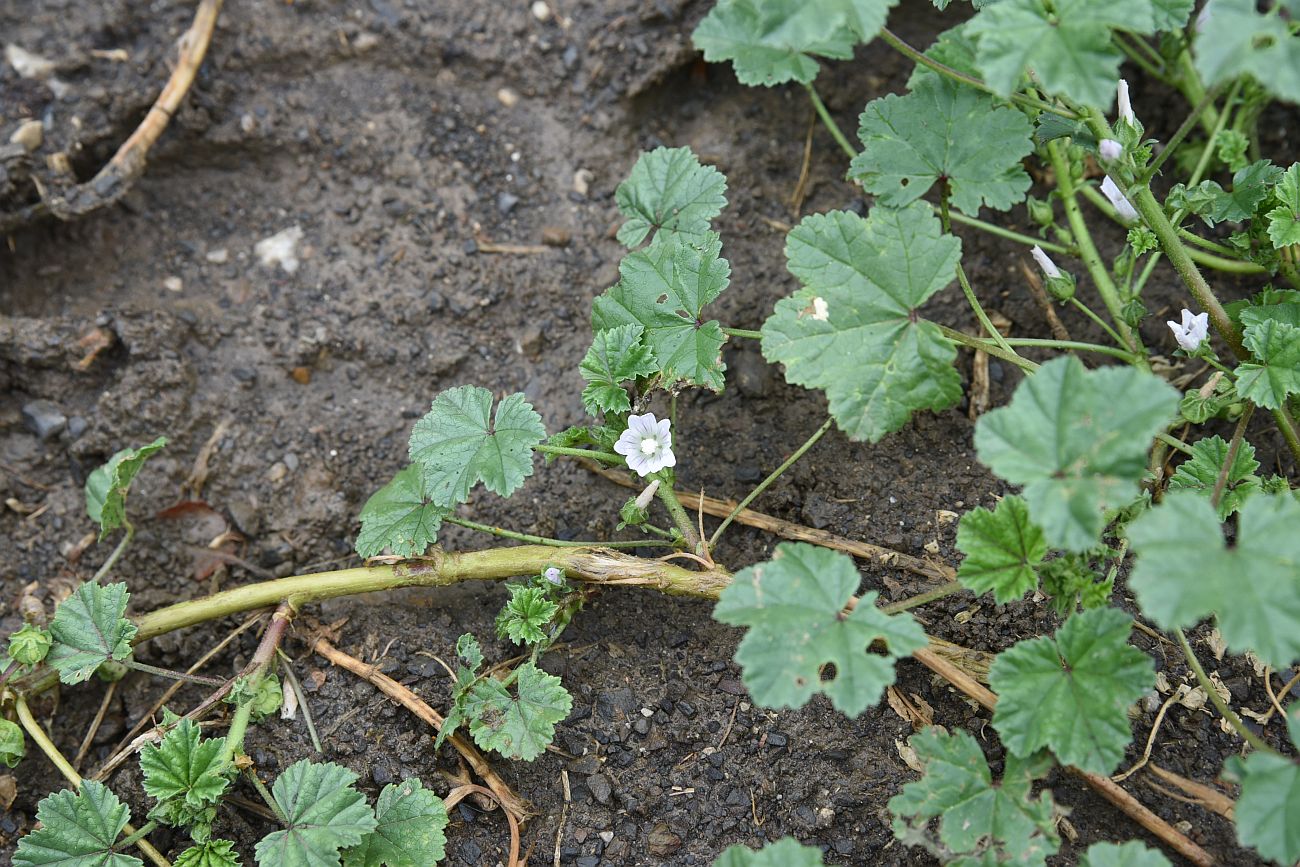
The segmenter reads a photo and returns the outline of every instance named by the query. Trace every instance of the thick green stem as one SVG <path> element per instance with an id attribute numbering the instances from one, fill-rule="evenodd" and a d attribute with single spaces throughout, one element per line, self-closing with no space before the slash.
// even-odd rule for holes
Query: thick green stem
<path id="1" fill-rule="evenodd" d="M 1141 346 L 1132 331 L 1122 318 L 1122 306 L 1118 292 L 1095 246 L 1078 204 L 1068 159 L 1064 153 L 1060 141 L 1053 141 L 1048 144 L 1049 158 L 1056 176 L 1057 186 L 1070 228 L 1084 264 L 1126 347 L 1136 354 L 1142 354 Z"/>
<path id="2" fill-rule="evenodd" d="M 857 152 L 833 118 L 824 104 L 812 83 L 808 82 L 805 86 L 815 110 L 825 126 L 837 143 L 850 159 L 857 157 Z"/>
<path id="3" fill-rule="evenodd" d="M 1155 439 L 1189 456 L 1194 456 L 1194 453 L 1188 444 L 1166 433 L 1161 433 L 1156 435 Z"/>
<path id="4" fill-rule="evenodd" d="M 624 459 L 616 454 L 592 450 L 555 446 L 545 444 L 539 444 L 534 447 L 535 451 L 544 454 L 594 459 L 612 465 L 620 465 L 624 463 Z"/>
<path id="5" fill-rule="evenodd" d="M 827 418 L 820 428 L 815 432 L 785 461 L 763 480 L 730 512 L 711 536 L 708 543 L 710 550 L 714 547 L 725 530 L 744 509 L 797 461 L 830 430 L 833 424 L 833 418 Z"/>
<path id="6" fill-rule="evenodd" d="M 1189 51 L 1185 48 L 1180 53 L 1177 60 L 1177 70 L 1176 85 L 1189 104 L 1196 105 L 1204 98 L 1205 88 L 1194 65 Z M 1219 121 L 1220 112 L 1211 105 L 1199 115 L 1199 120 L 1206 133 L 1212 136 Z"/>
<path id="7" fill-rule="evenodd" d="M 257 775 L 254 768 L 250 767 L 245 769 L 244 776 L 253 786 L 263 801 L 274 814 L 282 825 L 289 826 L 289 819 L 271 793 Z"/>
<path id="8" fill-rule="evenodd" d="M 887 614 L 894 614 L 915 608 L 961 592 L 966 589 L 960 582 L 953 581 L 930 590 L 891 604 L 881 606 L 880 610 Z"/>
<path id="9" fill-rule="evenodd" d="M 1254 404 L 1248 403 L 1237 424 L 1222 466 L 1217 476 L 1211 497 L 1211 504 L 1217 508 L 1244 438 L 1245 431 L 1253 414 L 1255 408 Z"/>
<path id="10" fill-rule="evenodd" d="M 447 586 L 467 580 L 502 580 L 521 575 L 538 574 L 550 564 L 560 567 L 571 577 L 592 583 L 646 586 L 673 595 L 713 598 L 731 580 L 726 570 L 691 571 L 669 563 L 632 557 L 602 548 L 556 548 L 548 546 L 530 545 L 463 553 L 437 554 L 427 560 L 416 560 L 290 577 L 234 588 L 203 598 L 182 602 L 136 617 L 137 643 L 159 635 L 221 617 L 275 605 L 288 597 L 299 605 L 344 596 L 418 586 L 427 587 Z"/>
<path id="11" fill-rule="evenodd" d="M 954 342 L 981 351 L 1017 366 L 1026 373 L 1032 373 L 1038 369 L 1038 364 L 1020 356 L 1010 349 L 1005 350 L 990 341 L 972 336 L 947 326 L 935 323 L 945 338 Z"/>
<path id="12" fill-rule="evenodd" d="M 20 724 L 30 738 L 74 788 L 80 790 L 83 779 L 58 749 L 31 713 L 30 709 L 23 695 L 18 693 L 15 697 L 15 708 Z M 154 847 L 146 839 L 137 839 L 133 841 L 139 849 L 157 867 L 171 867 L 170 862 Z M 123 828 L 129 838 L 137 833 L 132 824 L 126 823 Z"/>
<path id="13" fill-rule="evenodd" d="M 138 843 L 156 828 L 158 824 L 155 820 L 150 820 L 139 829 L 118 841 L 114 844 L 113 849 L 119 851 L 127 848 Z"/>
<path id="14" fill-rule="evenodd" d="M 1294 421 L 1285 409 L 1279 408 L 1271 411 L 1295 459 L 1300 463 L 1300 435 L 1297 431 Z"/>
<path id="15" fill-rule="evenodd" d="M 1175 629 L 1174 633 L 1179 643 L 1189 667 L 1193 672 L 1200 686 L 1224 718 L 1250 746 L 1256 750 L 1276 755 L 1281 755 L 1247 727 L 1241 719 L 1223 699 L 1201 665 L 1190 645 L 1182 629 Z"/>
<path id="16" fill-rule="evenodd" d="M 763 339 L 761 331 L 724 327 L 722 329 L 723 333 L 729 336 L 759 340 Z"/>
<path id="17" fill-rule="evenodd" d="M 495 536 L 533 544 L 547 545 L 553 547 L 582 547 L 589 548 L 598 546 L 614 549 L 669 545 L 670 543 L 653 540 L 641 540 L 608 542 L 568 541 L 519 532 L 483 524 L 456 517 L 446 517 L 443 522 L 487 533 Z"/>
<path id="18" fill-rule="evenodd" d="M 658 489 L 658 496 L 663 503 L 686 542 L 689 549 L 696 554 L 702 555 L 706 552 L 699 531 L 689 515 L 678 499 L 673 488 L 674 478 L 671 473 L 661 478 L 661 483 Z"/>
<path id="19" fill-rule="evenodd" d="M 1120 359 L 1131 364 L 1138 364 L 1141 357 L 1121 348 L 1084 342 L 1034 338 L 1010 338 L 1006 341 L 1013 347 L 1056 348 L 1066 350 L 1086 351 L 1106 355 Z"/>
<path id="20" fill-rule="evenodd" d="M 124 552 L 128 548 L 134 537 L 134 526 L 124 518 L 123 523 L 125 532 L 122 538 L 106 560 L 92 577 L 89 583 L 98 583 L 110 572 Z"/>
<path id="21" fill-rule="evenodd" d="M 1019 243 L 1029 247 L 1037 246 L 1046 251 L 1053 252 L 1063 255 L 1076 255 L 1078 251 L 1074 248 L 1009 230 L 965 215 L 958 211 L 952 211 L 949 215 L 951 221 L 972 227 L 989 234 Z"/>

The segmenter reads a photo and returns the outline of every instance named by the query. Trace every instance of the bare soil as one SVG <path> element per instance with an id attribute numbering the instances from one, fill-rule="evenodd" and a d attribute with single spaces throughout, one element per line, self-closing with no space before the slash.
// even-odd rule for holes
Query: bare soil
<path id="1" fill-rule="evenodd" d="M 788 223 L 812 111 L 799 88 L 748 89 L 692 52 L 688 34 L 710 4 L 693 0 L 554 0 L 558 16 L 539 22 L 525 1 L 231 0 L 223 11 L 207 62 L 140 182 L 120 205 L 72 224 L 45 223 L 12 235 L 0 249 L 0 438 L 1 634 L 20 624 L 16 601 L 29 585 L 46 607 L 108 556 L 110 542 L 68 559 L 91 528 L 81 494 L 86 474 L 116 450 L 166 433 L 172 444 L 142 472 L 131 498 L 140 533 L 117 569 L 139 612 L 208 592 L 201 549 L 227 527 L 243 536 L 223 586 L 349 565 L 359 506 L 405 462 L 407 430 L 440 389 L 467 383 L 527 395 L 554 431 L 583 419 L 577 363 L 589 344 L 589 302 L 617 279 L 614 189 L 644 148 L 685 144 L 727 173 L 730 205 L 719 221 L 734 277 L 715 314 L 729 327 L 758 328 L 776 300 L 795 288 L 773 220 Z M 579 616 L 545 666 L 563 677 L 576 702 L 551 752 L 534 762 L 496 765 L 536 812 L 523 837 L 533 863 L 707 865 L 725 846 L 796 835 L 837 864 L 925 864 L 928 856 L 893 843 L 886 801 L 915 776 L 898 754 L 912 727 L 885 704 L 849 721 L 818 699 L 796 712 L 754 708 L 731 658 L 740 633 L 710 620 L 710 605 L 643 592 L 606 592 Z M 27 170 L 49 182 L 43 158 L 64 151 L 80 180 L 90 177 L 141 119 L 162 83 L 191 2 L 0 3 L 0 34 L 58 63 L 63 97 L 0 66 L 0 141 L 24 118 L 45 119 L 45 141 Z M 832 433 L 755 504 L 773 515 L 956 565 L 955 526 L 939 513 L 991 505 L 1006 488 L 976 461 L 966 403 L 869 446 Z M 684 398 L 675 439 L 682 487 L 738 498 L 802 442 L 826 417 L 823 397 L 787 385 L 748 341 L 727 348 L 727 391 Z M 445 792 L 456 756 L 434 750 L 428 729 L 352 675 L 335 669 L 289 640 L 326 752 L 316 757 L 301 719 L 257 725 L 247 745 L 265 778 L 305 755 L 348 765 L 372 798 L 385 783 L 412 775 Z M 505 592 L 495 585 L 341 600 L 311 613 L 343 624 L 340 646 L 445 707 L 449 681 L 435 657 L 450 659 L 458 634 L 475 632 L 493 659 L 513 655 L 491 626 Z M 625 492 L 565 462 L 542 467 L 508 503 L 481 492 L 464 511 L 472 519 L 560 538 L 611 539 Z M 1058 625 L 1047 606 L 954 596 L 918 613 L 932 634 L 991 652 Z M 1049 333 L 1017 269 L 1024 249 L 964 230 L 965 264 L 981 294 L 1025 336 Z M 1206 783 L 1239 745 L 1208 712 L 1172 707 L 1155 742 L 1154 761 Z M 824 72 L 817 85 L 846 131 L 868 99 L 901 87 L 910 69 L 879 44 Z M 1145 835 L 1069 777 L 1049 778 L 1075 832 L 1053 863 L 1070 864 L 1089 843 Z M 936 722 L 975 733 L 1000 772 L 1002 751 L 984 715 L 915 663 L 899 664 L 899 689 L 932 705 Z M 1255 864 L 1220 817 L 1149 788 L 1142 773 L 1125 784 L 1154 810 L 1231 864 Z M 815 128 L 805 212 L 866 207 L 829 135 Z M 505 859 L 505 823 L 464 803 L 452 814 L 448 864 L 488 865 Z M 94 768 L 167 685 L 135 674 L 118 687 L 83 767 Z M 0 859 L 32 825 L 36 801 L 64 783 L 39 753 L 17 768 L 18 798 L 0 820 Z M 74 755 L 107 688 L 98 681 L 38 704 L 61 750 Z M 163 637 L 140 648 L 142 661 L 183 669 L 235 626 L 234 620 Z M 253 245 L 293 225 L 302 229 L 297 272 L 260 265 Z M 736 526 L 718 553 L 732 569 L 766 558 L 777 539 Z M 261 816 L 227 805 L 219 825 L 252 864 L 252 844 L 271 827 Z M 1239 659 L 1214 663 L 1237 703 L 1266 708 L 1262 683 Z M 927 589 L 914 575 L 864 565 L 864 586 L 893 601 Z M 922 46 L 950 21 L 922 3 L 898 13 L 898 32 Z M 1188 678 L 1176 650 L 1138 632 L 1133 639 L 1175 684 Z M 974 323 L 955 285 L 929 304 L 925 314 L 960 328 Z M 22 407 L 51 400 L 68 423 L 46 440 L 35 435 Z M 1173 132 L 1167 94 L 1138 105 L 1153 137 Z M 206 669 L 215 676 L 235 672 L 256 645 L 250 631 Z M 1175 275 L 1162 268 L 1150 289 L 1152 310 L 1181 306 Z M 182 489 L 204 444 L 224 425 L 201 492 Z M 140 817 L 149 806 L 129 768 L 109 781 Z M 32 202 L 31 182 L 0 182 L 0 211 Z M 1020 375 L 993 360 L 991 402 L 1004 403 Z M 443 532 L 448 550 L 497 544 L 454 527 Z M 568 242 L 517 255 L 484 252 L 491 244 L 542 245 L 543 236 Z M 1151 709 L 1134 721 L 1136 761 L 1154 720 Z M 1276 434 L 1263 427 L 1252 438 L 1265 456 L 1278 452 Z M 1168 343 L 1160 315 L 1143 330 L 1150 346 Z M 163 509 L 196 498 L 211 507 L 160 518 Z M 83 370 L 90 334 L 112 340 Z M 159 831 L 152 840 L 174 856 L 186 842 Z M 993 220 L 1029 232 L 1023 208 Z M 185 687 L 172 706 L 195 703 L 204 689 Z"/>

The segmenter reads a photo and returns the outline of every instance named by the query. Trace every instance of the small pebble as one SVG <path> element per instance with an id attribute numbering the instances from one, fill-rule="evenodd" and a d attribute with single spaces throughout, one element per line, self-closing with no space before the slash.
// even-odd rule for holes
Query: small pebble
<path id="1" fill-rule="evenodd" d="M 589 191 L 590 185 L 594 179 L 594 173 L 588 169 L 584 168 L 580 168 L 575 172 L 573 180 L 573 188 L 576 193 L 581 196 L 586 197 Z"/>
<path id="2" fill-rule="evenodd" d="M 531 7 L 532 14 L 538 21 L 545 22 L 549 20 L 552 16 L 552 11 L 548 4 L 542 0 L 536 0 Z"/>
<path id="3" fill-rule="evenodd" d="M 506 108 L 512 108 L 519 102 L 520 98 L 519 94 L 511 88 L 503 87 L 497 91 L 496 96 L 499 102 Z"/>
<path id="4" fill-rule="evenodd" d="M 23 419 L 29 429 L 43 440 L 47 440 L 63 431 L 67 424 L 67 418 L 63 413 L 58 405 L 48 400 L 41 399 L 30 402 L 22 407 L 22 413 Z"/>
<path id="5" fill-rule="evenodd" d="M 225 264 L 229 259 L 228 249 L 222 248 L 208 251 L 205 255 L 206 261 L 212 264 Z"/>
<path id="6" fill-rule="evenodd" d="M 509 215 L 520 201 L 519 197 L 504 191 L 498 194 L 496 203 L 498 211 L 503 215 Z"/>
<path id="7" fill-rule="evenodd" d="M 21 123 L 9 139 L 10 143 L 21 145 L 27 152 L 33 152 L 39 148 L 43 141 L 44 126 L 40 120 L 30 119 Z"/>
<path id="8" fill-rule="evenodd" d="M 260 241 L 255 246 L 255 253 L 262 265 L 268 268 L 280 267 L 287 274 L 295 273 L 300 263 L 296 253 L 298 243 L 303 239 L 303 231 L 299 226 L 295 225 Z"/>
<path id="9" fill-rule="evenodd" d="M 183 287 L 183 281 L 178 276 L 170 276 L 164 279 L 163 284 L 164 288 L 171 292 L 178 293 L 182 291 Z"/>
<path id="10" fill-rule="evenodd" d="M 548 246 L 563 248 L 568 246 L 571 240 L 571 233 L 566 229 L 562 227 L 552 226 L 544 226 L 542 230 L 542 243 Z"/>
<path id="11" fill-rule="evenodd" d="M 310 368 L 303 366 L 293 367 L 290 373 L 292 379 L 299 384 L 306 385 L 310 383 L 311 379 L 311 372 Z"/>

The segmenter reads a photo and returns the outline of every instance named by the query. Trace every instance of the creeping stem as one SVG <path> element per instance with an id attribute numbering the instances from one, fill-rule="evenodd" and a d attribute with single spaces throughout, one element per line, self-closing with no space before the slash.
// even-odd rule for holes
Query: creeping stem
<path id="1" fill-rule="evenodd" d="M 1190 645 L 1186 636 L 1182 629 L 1175 629 L 1174 632 L 1189 667 L 1193 672 L 1199 684 L 1223 717 L 1249 745 L 1256 750 L 1278 755 L 1276 751 L 1247 727 L 1241 719 L 1223 699 L 1201 665 Z"/>

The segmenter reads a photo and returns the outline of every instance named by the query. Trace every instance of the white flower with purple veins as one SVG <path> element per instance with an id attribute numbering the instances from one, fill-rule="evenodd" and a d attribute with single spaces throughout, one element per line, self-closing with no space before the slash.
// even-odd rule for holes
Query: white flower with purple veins
<path id="1" fill-rule="evenodd" d="M 1036 245 L 1031 248 L 1031 255 L 1044 273 L 1047 278 L 1060 278 L 1062 275 L 1059 269 L 1051 259 L 1040 246 Z"/>
<path id="2" fill-rule="evenodd" d="M 1189 309 L 1182 309 L 1181 314 L 1181 324 L 1171 321 L 1166 322 L 1173 332 L 1179 347 L 1189 352 L 1194 352 L 1200 348 L 1208 333 L 1208 313 L 1204 312 L 1194 315 Z"/>
<path id="3" fill-rule="evenodd" d="M 1119 78 L 1117 88 L 1118 110 L 1118 118 L 1132 125 L 1136 125 L 1136 118 L 1131 105 L 1129 89 L 1127 81 Z"/>
<path id="4" fill-rule="evenodd" d="M 1119 159 L 1123 153 L 1123 146 L 1116 140 L 1106 138 L 1100 140 L 1098 147 L 1100 155 L 1104 161 L 1113 162 Z"/>
<path id="5" fill-rule="evenodd" d="M 546 568 L 543 573 L 543 577 L 549 582 L 557 586 L 565 584 L 565 574 L 560 568 L 552 566 Z"/>
<path id="6" fill-rule="evenodd" d="M 675 457 L 672 451 L 672 438 L 669 419 L 659 420 L 651 413 L 640 415 L 631 415 L 628 420 L 628 426 L 614 446 L 615 452 L 624 456 L 629 467 L 643 477 L 667 467 L 675 466 Z"/>
<path id="7" fill-rule="evenodd" d="M 1109 175 L 1106 175 L 1100 187 L 1101 191 L 1116 211 L 1121 220 L 1127 223 L 1138 222 L 1139 216 L 1133 206 Z"/>

